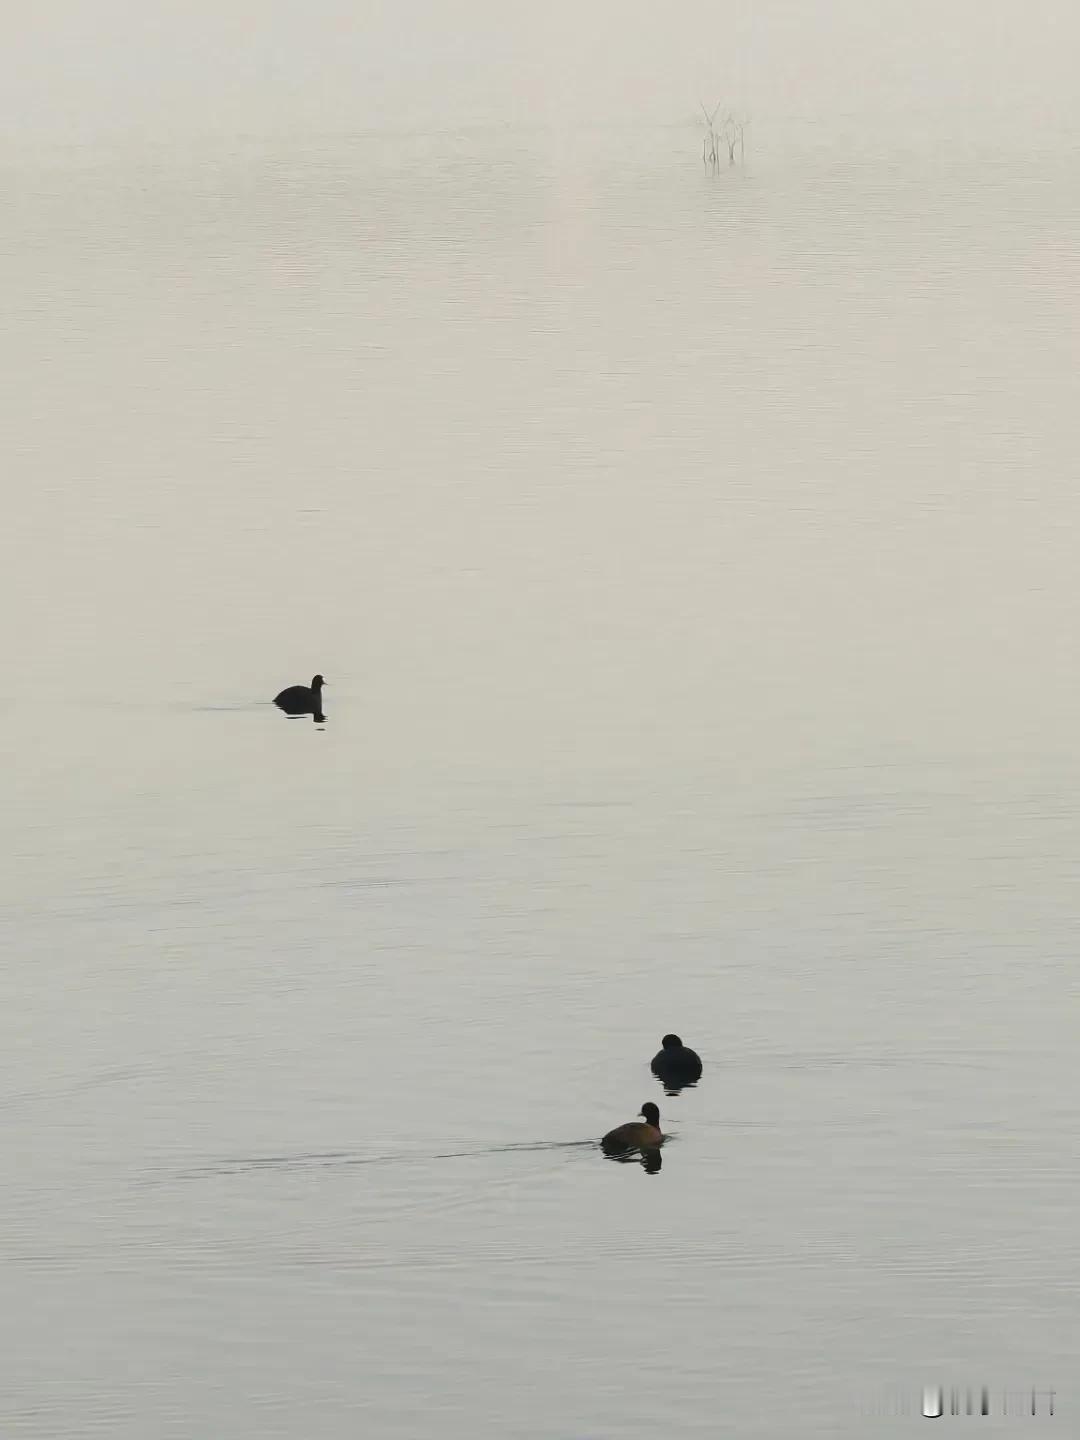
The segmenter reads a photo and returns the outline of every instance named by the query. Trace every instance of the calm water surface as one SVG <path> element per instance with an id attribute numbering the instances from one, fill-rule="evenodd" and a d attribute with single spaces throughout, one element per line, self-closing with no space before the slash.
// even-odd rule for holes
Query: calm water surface
<path id="1" fill-rule="evenodd" d="M 0 975 L 4 1437 L 473 1437 L 864 1436 L 870 1410 L 933 1381 L 1057 1386 L 1060 1425 L 1075 1413 L 1077 862 L 1077 362 L 1080 192 L 1073 146 L 1047 142 L 1034 154 L 775 147 L 713 182 L 701 174 L 693 132 L 675 129 L 627 145 L 599 131 L 565 143 L 517 131 L 60 151 L 9 159 L 3 245 L 6 679 L 2 683 L 5 956 Z M 654 1098 L 672 1135 L 659 1173 L 606 1162 L 591 1141 Z M 701 1086 L 665 1098 L 647 1063 L 670 1028 L 704 1055 Z M 278 715 L 269 697 L 320 669 L 328 678 L 325 727 Z M 907 1433 L 915 1418 L 877 1417 L 872 1433 Z"/>

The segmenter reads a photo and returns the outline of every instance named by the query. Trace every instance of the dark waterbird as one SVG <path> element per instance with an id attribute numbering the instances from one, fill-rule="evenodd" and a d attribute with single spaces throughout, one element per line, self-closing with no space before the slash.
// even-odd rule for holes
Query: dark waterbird
<path id="1" fill-rule="evenodd" d="M 622 1125 L 604 1135 L 600 1143 L 605 1153 L 610 1156 L 618 1156 L 634 1150 L 646 1151 L 657 1150 L 665 1138 L 659 1127 L 659 1109 L 653 1102 L 646 1102 L 639 1111 L 643 1121 L 633 1121 Z"/>
<path id="2" fill-rule="evenodd" d="M 668 1034 L 662 1038 L 662 1048 L 651 1061 L 652 1072 L 670 1089 L 694 1084 L 702 1075 L 702 1062 L 696 1052 L 684 1045 L 678 1035 Z"/>
<path id="3" fill-rule="evenodd" d="M 321 691 L 325 683 L 322 674 L 317 674 L 313 677 L 310 687 L 296 684 L 283 690 L 274 698 L 274 704 L 289 715 L 300 715 L 313 714 L 319 717 L 322 713 Z"/>

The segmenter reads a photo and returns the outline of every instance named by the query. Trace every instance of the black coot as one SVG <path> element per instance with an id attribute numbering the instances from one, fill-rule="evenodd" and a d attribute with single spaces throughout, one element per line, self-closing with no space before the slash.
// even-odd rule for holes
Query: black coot
<path id="1" fill-rule="evenodd" d="M 695 1083 L 702 1075 L 702 1062 L 697 1053 L 683 1044 L 679 1036 L 669 1033 L 662 1038 L 662 1050 L 652 1059 L 651 1068 L 654 1074 L 668 1086 L 683 1086 Z"/>
<path id="2" fill-rule="evenodd" d="M 313 678 L 310 686 L 296 685 L 286 688 L 275 697 L 274 704 L 289 715 L 322 714 L 321 692 L 325 682 L 322 674 L 316 674 Z"/>

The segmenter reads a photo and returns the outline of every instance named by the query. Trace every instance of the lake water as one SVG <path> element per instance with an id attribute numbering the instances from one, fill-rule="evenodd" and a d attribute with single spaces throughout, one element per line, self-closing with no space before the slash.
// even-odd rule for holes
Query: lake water
<path id="1" fill-rule="evenodd" d="M 1059 1429 L 1075 1414 L 1077 896 L 1078 362 L 1080 179 L 1075 142 L 1056 133 L 960 145 L 767 133 L 740 167 L 707 177 L 690 125 L 563 134 L 513 128 L 26 150 L 8 155 L 3 246 L 6 680 L 2 683 L 5 960 L 0 971 L 4 1440 L 403 1437 L 854 1437 L 909 1433 L 924 1383 L 1056 1388 Z M 652 1098 L 671 1137 L 658 1173 L 606 1161 L 594 1142 Z M 702 1084 L 667 1098 L 647 1066 L 668 1029 L 704 1055 Z M 283 717 L 269 698 L 320 669 L 327 678 L 325 726 Z M 979 1433 L 1017 1435 L 1045 1422 L 993 1416 Z"/>

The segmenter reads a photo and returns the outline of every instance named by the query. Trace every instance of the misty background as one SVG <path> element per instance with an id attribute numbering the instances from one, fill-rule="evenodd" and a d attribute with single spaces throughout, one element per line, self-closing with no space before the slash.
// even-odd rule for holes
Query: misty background
<path id="1" fill-rule="evenodd" d="M 1078 116 L 1075 9 L 1053 3 L 637 5 L 141 6 L 105 2 L 10 14 L 0 60 L 3 520 L 0 832 L 0 1115 L 9 1162 L 0 1181 L 4 1437 L 400 1436 L 635 1437 L 907 1434 L 924 1384 L 1057 1388 L 1059 1426 L 1073 1411 L 1076 1156 L 1077 556 Z M 652 1098 L 670 1137 L 658 1173 L 605 1161 L 595 1142 Z M 748 114 L 746 163 L 703 168 L 700 101 Z M 703 1054 L 702 1084 L 665 1096 L 647 1063 L 669 1029 Z M 327 723 L 285 719 L 270 697 L 322 671 Z"/>
<path id="2" fill-rule="evenodd" d="M 992 0 L 954 0 L 946 7 L 927 0 L 885 0 L 871 8 L 851 0 L 735 0 L 735 4 L 683 3 L 667 14 L 640 0 L 598 0 L 587 8 L 559 1 L 523 10 L 494 3 L 309 4 L 159 3 L 149 8 L 127 0 L 104 0 L 93 7 L 53 1 L 9 15 L 2 66 L 2 132 L 8 140 L 50 139 L 79 143 L 109 137 L 185 137 L 204 134 L 299 133 L 502 125 L 565 129 L 594 124 L 620 129 L 675 124 L 694 114 L 696 98 L 720 97 L 751 111 L 765 132 L 826 125 L 857 137 L 867 125 L 886 126 L 893 135 L 941 145 L 1013 134 L 1016 149 L 1042 149 L 1046 132 L 1072 128 L 1078 114 L 1071 55 L 1076 38 L 1076 9 L 1063 1 L 1043 0 L 1032 11 Z"/>

